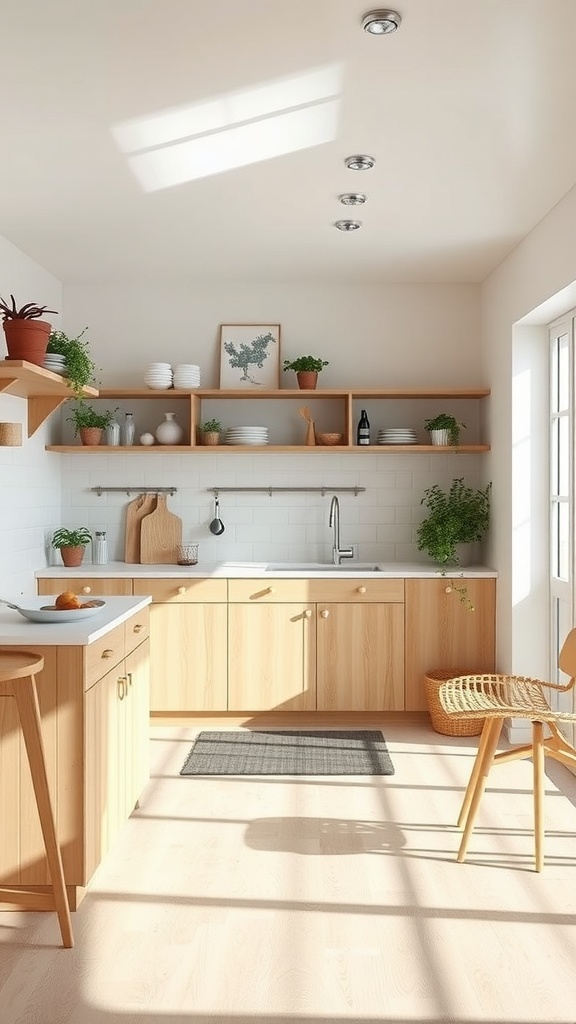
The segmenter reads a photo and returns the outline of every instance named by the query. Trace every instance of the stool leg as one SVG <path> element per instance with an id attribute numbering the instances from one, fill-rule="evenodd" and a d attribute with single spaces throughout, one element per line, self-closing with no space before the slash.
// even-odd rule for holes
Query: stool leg
<path id="1" fill-rule="evenodd" d="M 540 872 L 543 868 L 544 856 L 544 788 L 545 766 L 545 753 L 543 733 L 543 724 L 534 720 L 532 729 L 533 733 L 533 747 L 534 811 L 535 851 L 536 872 Z"/>
<path id="2" fill-rule="evenodd" d="M 486 718 L 481 735 L 478 748 L 460 812 L 457 823 L 457 828 L 463 828 L 466 822 L 473 795 L 477 782 L 486 746 L 494 723 L 494 719 Z"/>
<path id="3" fill-rule="evenodd" d="M 468 845 L 473 829 L 474 823 L 486 784 L 487 778 L 497 746 L 503 724 L 503 719 L 496 718 L 491 721 L 477 775 L 477 780 L 475 785 L 463 835 L 457 857 L 457 861 L 461 863 L 465 860 Z"/>
<path id="4" fill-rule="evenodd" d="M 57 841 L 55 825 L 47 778 L 38 699 L 34 676 L 18 680 L 18 685 L 14 688 L 32 779 L 45 847 L 54 896 L 54 900 L 64 947 L 69 948 L 73 947 L 73 939 L 69 904 L 65 884 L 60 849 Z"/>

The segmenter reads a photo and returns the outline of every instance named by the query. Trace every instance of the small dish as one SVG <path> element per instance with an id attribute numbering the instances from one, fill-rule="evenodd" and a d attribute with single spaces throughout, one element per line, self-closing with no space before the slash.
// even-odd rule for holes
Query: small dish
<path id="1" fill-rule="evenodd" d="M 38 623 L 63 623 L 81 620 L 95 615 L 101 612 L 107 603 L 103 600 L 97 599 L 92 599 L 91 607 L 72 609 L 57 609 L 52 605 L 43 605 L 38 608 L 27 608 L 21 607 L 17 609 L 18 613 L 30 621 Z"/>

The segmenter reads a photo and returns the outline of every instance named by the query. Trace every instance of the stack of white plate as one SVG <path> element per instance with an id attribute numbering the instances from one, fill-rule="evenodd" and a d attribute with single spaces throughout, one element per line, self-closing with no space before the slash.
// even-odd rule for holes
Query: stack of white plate
<path id="1" fill-rule="evenodd" d="M 174 367 L 173 376 L 174 388 L 189 389 L 199 388 L 200 384 L 200 366 L 193 364 L 178 364 Z"/>
<path id="2" fill-rule="evenodd" d="M 65 356 L 60 354 L 47 352 L 44 357 L 43 365 L 46 369 L 63 376 L 68 375 L 65 366 Z"/>
<path id="3" fill-rule="evenodd" d="M 268 428 L 261 426 L 235 426 L 227 429 L 226 434 L 225 443 L 232 445 L 268 445 Z"/>
<path id="4" fill-rule="evenodd" d="M 395 444 L 399 445 L 418 444 L 416 432 L 411 428 L 384 428 L 378 431 L 377 443 L 381 445 L 391 445 Z"/>
<path id="5" fill-rule="evenodd" d="M 163 362 L 154 362 L 147 365 L 144 377 L 144 382 L 148 388 L 157 390 L 170 389 L 173 385 L 173 377 L 171 364 Z"/>

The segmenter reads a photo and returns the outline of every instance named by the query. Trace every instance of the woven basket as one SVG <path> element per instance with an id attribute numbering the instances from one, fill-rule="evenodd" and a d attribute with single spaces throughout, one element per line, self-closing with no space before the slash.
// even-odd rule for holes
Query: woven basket
<path id="1" fill-rule="evenodd" d="M 442 682 L 459 676 L 473 674 L 470 670 L 454 669 L 442 669 L 429 671 L 424 677 L 425 695 L 433 729 L 437 732 L 444 735 L 465 737 L 480 735 L 484 724 L 484 719 L 460 719 L 446 713 L 441 705 L 439 697 L 439 689 Z"/>

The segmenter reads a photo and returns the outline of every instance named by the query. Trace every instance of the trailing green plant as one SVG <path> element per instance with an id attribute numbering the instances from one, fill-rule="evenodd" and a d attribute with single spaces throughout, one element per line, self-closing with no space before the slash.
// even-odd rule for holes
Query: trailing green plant
<path id="1" fill-rule="evenodd" d="M 112 422 L 118 409 L 110 410 L 99 412 L 84 401 L 80 400 L 70 410 L 71 415 L 66 417 L 67 421 L 72 422 L 74 426 L 74 432 L 76 436 L 82 428 L 93 427 L 104 429 Z"/>
<path id="2" fill-rule="evenodd" d="M 62 527 L 55 531 L 52 537 L 51 543 L 54 548 L 73 547 L 87 546 L 92 541 L 92 537 L 89 531 L 86 527 L 81 527 L 74 529 L 69 529 Z"/>
<path id="3" fill-rule="evenodd" d="M 83 336 L 88 329 L 86 326 L 77 337 L 70 338 L 65 332 L 52 330 L 49 337 L 47 352 L 56 353 L 64 356 L 69 386 L 79 398 L 85 386 L 89 385 L 96 377 L 96 368 L 89 351 L 89 344 L 87 340 L 82 340 Z"/>
<path id="4" fill-rule="evenodd" d="M 10 293 L 11 306 L 0 296 L 0 314 L 3 320 L 30 319 L 38 319 L 42 317 L 44 313 L 54 314 L 58 311 L 50 310 L 45 306 L 39 306 L 34 303 L 27 303 L 19 308 L 16 305 L 14 296 Z"/>
<path id="5" fill-rule="evenodd" d="M 459 442 L 460 433 L 460 429 L 466 427 L 466 424 L 457 421 L 454 416 L 446 413 L 441 413 L 436 416 L 425 421 L 425 427 L 428 431 L 437 430 L 447 430 L 449 433 L 449 441 L 450 445 L 457 446 Z"/>
<path id="6" fill-rule="evenodd" d="M 211 419 L 204 422 L 201 429 L 205 433 L 220 433 L 222 430 L 222 426 L 221 422 L 216 419 Z"/>
<path id="7" fill-rule="evenodd" d="M 292 360 L 284 360 L 283 371 L 291 370 L 297 372 L 321 372 L 324 366 L 329 365 L 328 361 L 309 355 L 304 355 Z"/>
<path id="8" fill-rule="evenodd" d="M 429 514 L 418 527 L 417 533 L 418 549 L 427 551 L 431 558 L 441 566 L 442 575 L 445 575 L 450 566 L 457 567 L 460 563 L 457 545 L 480 541 L 488 529 L 490 521 L 491 483 L 480 489 L 474 489 L 464 484 L 463 478 L 455 478 L 447 492 L 442 490 L 437 483 L 425 490 L 421 503 L 429 509 Z M 460 595 L 460 600 L 473 610 L 473 606 L 468 598 L 466 588 L 453 584 L 452 588 Z"/>

